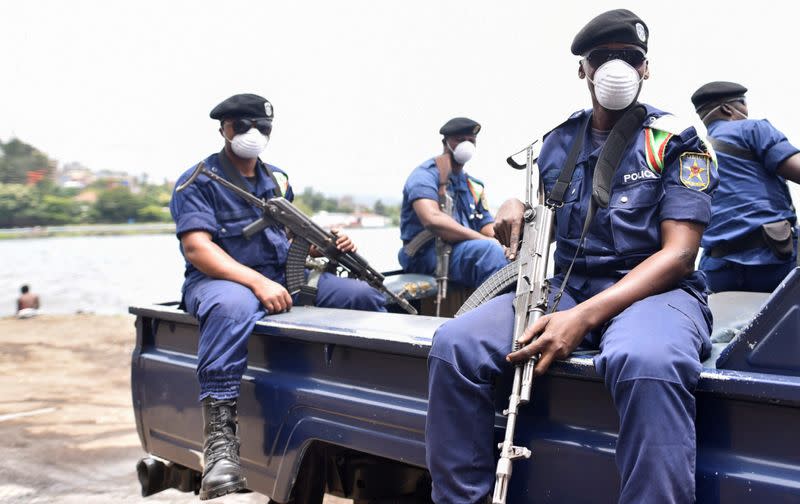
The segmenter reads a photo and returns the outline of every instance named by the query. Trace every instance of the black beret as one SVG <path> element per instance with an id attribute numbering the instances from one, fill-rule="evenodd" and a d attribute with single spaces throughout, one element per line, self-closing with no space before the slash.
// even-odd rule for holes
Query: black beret
<path id="1" fill-rule="evenodd" d="M 640 46 L 646 53 L 649 36 L 649 31 L 645 23 L 631 11 L 624 9 L 617 9 L 602 13 L 587 23 L 574 38 L 571 47 L 572 55 L 583 56 L 591 49 L 600 45 L 611 43 L 625 43 Z"/>
<path id="2" fill-rule="evenodd" d="M 440 128 L 439 133 L 445 136 L 464 135 L 477 135 L 481 128 L 481 125 L 475 121 L 464 117 L 456 117 L 448 121 Z"/>
<path id="3" fill-rule="evenodd" d="M 697 89 L 691 96 L 691 100 L 695 107 L 695 110 L 698 111 L 707 105 L 739 98 L 743 98 L 748 88 L 736 83 L 723 81 L 714 81 L 706 84 Z"/>
<path id="4" fill-rule="evenodd" d="M 209 115 L 213 119 L 220 120 L 228 118 L 246 117 L 249 118 L 262 118 L 273 119 L 273 108 L 271 103 L 263 97 L 253 94 L 237 94 L 226 99 L 213 108 Z"/>

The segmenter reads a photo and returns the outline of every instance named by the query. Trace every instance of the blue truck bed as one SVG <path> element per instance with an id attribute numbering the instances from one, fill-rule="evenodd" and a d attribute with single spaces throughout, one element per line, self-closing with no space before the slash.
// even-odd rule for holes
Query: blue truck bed
<path id="1" fill-rule="evenodd" d="M 239 404 L 242 459 L 250 489 L 268 495 L 275 502 L 313 502 L 323 491 L 363 502 L 425 502 L 430 483 L 425 467 L 424 429 L 427 400 L 427 355 L 435 329 L 446 319 L 388 313 L 371 313 L 319 308 L 295 308 L 289 313 L 268 317 L 259 322 L 249 342 L 249 362 Z M 717 320 L 715 353 L 706 363 L 697 390 L 697 498 L 700 503 L 800 502 L 800 438 L 795 433 L 800 420 L 800 275 L 797 269 L 770 298 L 721 296 L 711 301 Z M 547 375 L 535 383 L 532 403 L 522 408 L 516 440 L 534 451 L 531 460 L 516 462 L 508 502 L 616 502 L 620 485 L 613 453 L 619 425 L 611 399 L 593 366 L 590 353 L 555 363 Z M 202 423 L 194 370 L 198 322 L 175 307 L 155 305 L 130 308 L 137 317 L 137 342 L 132 358 L 132 393 L 137 426 L 144 451 L 194 476 L 201 470 Z M 496 440 L 501 440 L 505 420 L 501 413 L 511 383 L 497 382 Z M 195 490 L 190 482 L 180 488 Z"/>

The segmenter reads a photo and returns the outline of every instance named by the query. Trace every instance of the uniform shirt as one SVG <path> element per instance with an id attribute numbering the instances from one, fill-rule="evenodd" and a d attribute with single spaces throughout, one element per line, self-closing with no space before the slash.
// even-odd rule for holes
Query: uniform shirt
<path id="1" fill-rule="evenodd" d="M 487 224 L 495 222 L 487 207 L 484 191 L 484 186 L 482 182 L 468 175 L 463 170 L 459 173 L 451 173 L 448 178 L 447 191 L 453 199 L 453 219 L 461 225 L 479 232 Z M 425 228 L 422 224 L 412 206 L 413 202 L 419 199 L 429 199 L 439 202 L 438 186 L 439 182 L 439 171 L 433 157 L 413 170 L 406 182 L 403 191 L 403 197 L 400 226 L 401 230 L 401 238 L 405 244 Z"/>
<path id="2" fill-rule="evenodd" d="M 204 175 L 200 176 L 182 192 L 174 192 L 170 204 L 170 209 L 176 225 L 177 238 L 188 231 L 201 230 L 211 234 L 212 240 L 238 262 L 261 273 L 271 280 L 284 284 L 284 270 L 290 243 L 283 228 L 271 225 L 247 239 L 241 234 L 244 227 L 261 217 L 260 210 L 246 202 L 224 186 Z M 268 164 L 281 187 L 277 187 L 263 168 L 263 164 L 259 159 L 254 184 L 249 180 L 243 179 L 250 192 L 260 198 L 284 195 L 289 201 L 293 201 L 293 192 L 285 172 Z M 184 289 L 205 275 L 186 260 Z M 224 178 L 228 178 L 221 167 L 220 160 L 221 152 L 207 157 L 204 161 L 206 167 Z M 178 178 L 176 187 L 185 181 L 193 171 L 193 167 Z M 181 253 L 185 256 L 181 244 Z"/>
<path id="3" fill-rule="evenodd" d="M 590 276 L 621 276 L 661 249 L 661 221 L 666 220 L 691 221 L 706 225 L 711 217 L 711 194 L 718 184 L 716 168 L 693 127 L 686 127 L 672 116 L 656 119 L 666 114 L 647 105 L 647 116 L 624 153 L 613 179 L 609 207 L 598 209 L 587 233 L 583 248 L 576 261 L 575 271 Z M 578 157 L 573 178 L 565 194 L 563 206 L 556 211 L 556 270 L 562 272 L 569 266 L 578 244 L 591 197 L 594 168 L 602 147 L 594 148 L 587 132 L 582 151 Z M 550 192 L 561 171 L 585 116 L 592 111 L 577 112 L 566 122 L 548 134 L 541 149 L 538 162 L 546 191 Z M 695 275 L 695 290 L 702 291 L 705 287 L 703 277 Z M 648 127 L 657 124 L 659 129 Z"/>
<path id="4" fill-rule="evenodd" d="M 761 225 L 786 219 L 795 225 L 796 215 L 785 179 L 776 173 L 778 166 L 789 157 L 797 153 L 798 149 L 789 143 L 785 136 L 777 130 L 766 120 L 744 120 L 728 121 L 720 120 L 708 125 L 709 136 L 749 151 L 756 157 L 757 161 L 746 160 L 717 151 L 721 180 L 712 202 L 712 219 L 702 238 L 702 245 L 706 251 L 724 242 L 737 239 L 759 229 Z M 785 263 L 765 247 L 738 252 L 725 256 L 725 260 L 746 265 Z"/>

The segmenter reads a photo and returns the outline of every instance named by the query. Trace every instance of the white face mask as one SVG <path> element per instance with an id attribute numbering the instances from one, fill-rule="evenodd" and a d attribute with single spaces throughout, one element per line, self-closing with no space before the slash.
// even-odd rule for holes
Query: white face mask
<path id="1" fill-rule="evenodd" d="M 257 158 L 267 146 L 269 140 L 269 136 L 264 135 L 255 128 L 252 128 L 245 133 L 237 135 L 231 140 L 231 146 L 234 153 L 241 158 L 250 159 Z"/>
<path id="2" fill-rule="evenodd" d="M 594 79 L 589 79 L 587 71 L 587 79 L 594 85 L 595 95 L 599 104 L 608 110 L 623 110 L 633 103 L 639 92 L 641 83 L 643 79 L 634 67 L 620 59 L 613 59 L 601 65 L 594 73 Z"/>
<path id="3" fill-rule="evenodd" d="M 475 152 L 476 148 L 475 144 L 469 141 L 462 141 L 454 149 L 450 148 L 449 142 L 447 143 L 448 149 L 452 152 L 454 160 L 459 164 L 463 165 L 470 161 L 473 156 Z"/>

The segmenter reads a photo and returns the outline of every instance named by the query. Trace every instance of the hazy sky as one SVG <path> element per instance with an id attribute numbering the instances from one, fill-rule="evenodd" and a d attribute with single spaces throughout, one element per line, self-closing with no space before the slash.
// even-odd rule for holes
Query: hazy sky
<path id="1" fill-rule="evenodd" d="M 688 96 L 699 86 L 711 80 L 733 80 L 747 85 L 751 118 L 767 118 L 796 144 L 800 144 L 800 123 L 797 119 L 798 8 L 783 2 L 724 1 L 625 2 L 443 1 L 185 1 L 1 1 L 0 45 L 3 49 L 0 101 L 0 140 L 14 136 L 33 144 L 61 162 L 78 161 L 95 170 L 112 169 L 171 179 L 221 146 L 216 123 L 207 117 L 211 108 L 232 93 L 253 92 L 267 97 L 274 104 L 276 117 L 271 142 L 262 158 L 288 171 L 296 190 L 309 185 L 331 194 L 373 195 L 398 201 L 407 174 L 422 161 L 440 152 L 439 126 L 452 116 L 465 115 L 482 122 L 477 154 L 466 170 L 487 182 L 490 204 L 521 194 L 522 176 L 505 165 L 504 158 L 578 109 L 591 105 L 585 81 L 577 79 L 578 60 L 568 52 L 572 37 L 590 19 L 604 10 L 627 6 L 649 25 L 651 78 L 645 84 L 641 100 L 677 114 L 695 118 Z"/>

